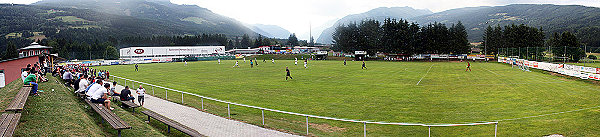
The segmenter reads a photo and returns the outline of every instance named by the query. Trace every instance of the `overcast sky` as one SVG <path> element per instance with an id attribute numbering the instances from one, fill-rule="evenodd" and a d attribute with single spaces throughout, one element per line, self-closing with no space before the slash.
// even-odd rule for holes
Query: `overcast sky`
<path id="1" fill-rule="evenodd" d="M 302 39 L 308 39 L 309 24 L 312 24 L 312 28 L 314 29 L 322 25 L 350 14 L 355 14 L 364 12 L 379 7 L 402 7 L 407 6 L 419 9 L 428 9 L 434 12 L 438 12 L 450 9 L 465 7 L 486 6 L 495 6 L 513 4 L 547 4 L 570 5 L 583 5 L 587 6 L 600 7 L 600 0 L 171 0 L 171 2 L 178 4 L 191 4 L 206 8 L 216 13 L 233 18 L 245 23 L 254 24 L 261 24 L 278 25 L 298 35 Z M 29 4 L 40 0 L 0 0 L 0 3 L 8 3 Z M 315 39 L 317 39 L 318 32 L 313 32 Z"/>

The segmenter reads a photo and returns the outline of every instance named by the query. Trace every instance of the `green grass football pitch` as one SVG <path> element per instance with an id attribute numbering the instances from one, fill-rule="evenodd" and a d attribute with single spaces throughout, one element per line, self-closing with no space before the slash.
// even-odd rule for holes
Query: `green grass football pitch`
<path id="1" fill-rule="evenodd" d="M 218 65 L 216 61 L 188 62 L 187 67 L 182 63 L 139 64 L 139 72 L 135 72 L 133 65 L 102 66 L 96 68 L 109 70 L 112 75 L 228 101 L 267 108 L 299 113 L 338 118 L 374 121 L 433 124 L 456 123 L 466 123 L 486 121 L 500 121 L 498 125 L 498 134 L 502 136 L 540 136 L 558 133 L 570 136 L 596 135 L 600 133 L 598 114 L 599 108 L 592 108 L 600 105 L 600 87 L 590 82 L 551 75 L 542 71 L 524 72 L 508 65 L 497 63 L 472 63 L 472 72 L 465 72 L 466 62 L 390 62 L 370 61 L 366 62 L 368 69 L 361 69 L 361 62 L 348 61 L 348 65 L 344 66 L 342 61 L 309 61 L 309 68 L 305 69 L 301 61 L 296 67 L 293 60 L 276 60 L 275 64 L 259 61 L 259 66 L 250 69 L 249 60 L 245 63 L 239 59 L 240 67 L 232 67 L 235 61 L 227 60 Z M 361 136 L 363 132 L 363 124 L 322 120 L 311 118 L 310 134 L 318 136 Z M 304 117 L 279 114 L 272 112 L 265 112 L 265 127 L 280 129 L 304 135 L 306 130 Z M 367 124 L 367 134 L 375 136 L 425 136 L 429 133 L 426 127 Z M 433 127 L 431 134 L 437 136 L 494 136 L 494 125 L 480 125 L 457 127 Z M 261 110 L 233 106 L 232 111 L 232 118 L 261 126 Z M 222 116 L 227 117 L 227 104 L 205 101 L 206 111 Z M 200 109 L 200 98 L 186 97 L 185 104 Z M 169 92 L 169 99 L 181 103 L 180 94 Z M 290 68 L 293 80 L 285 80 L 285 66 Z M 164 97 L 164 90 L 157 90 L 156 95 Z M 572 110 L 585 109 L 580 111 Z"/>

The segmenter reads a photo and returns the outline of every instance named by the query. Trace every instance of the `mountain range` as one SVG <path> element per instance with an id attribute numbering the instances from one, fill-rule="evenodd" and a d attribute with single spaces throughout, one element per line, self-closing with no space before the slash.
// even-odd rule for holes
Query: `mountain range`
<path id="1" fill-rule="evenodd" d="M 271 38 L 286 39 L 290 37 L 291 32 L 279 26 L 275 25 L 256 24 L 247 24 L 249 25 L 245 25 L 253 31 L 264 36 Z"/>
<path id="2" fill-rule="evenodd" d="M 340 23 L 346 24 L 350 22 L 359 22 L 366 19 L 373 19 L 381 21 L 385 18 L 400 18 L 423 25 L 436 22 L 443 23 L 447 25 L 455 24 L 461 21 L 465 26 L 469 35 L 469 41 L 474 42 L 482 41 L 483 34 L 487 26 L 518 24 L 525 24 L 534 27 L 541 28 L 546 32 L 547 36 L 555 32 L 570 31 L 577 34 L 581 41 L 590 45 L 600 46 L 600 40 L 596 40 L 600 35 L 600 19 L 600 8 L 574 5 L 528 4 L 512 4 L 514 5 L 498 6 L 492 7 L 488 6 L 453 9 L 436 13 L 430 13 L 418 12 L 407 7 L 401 8 L 378 8 L 379 12 L 370 11 L 365 13 L 347 16 L 321 34 L 317 41 L 323 43 L 332 43 L 331 38 L 336 26 Z M 387 13 L 407 12 L 417 16 L 411 16 L 391 15 Z"/>
<path id="3" fill-rule="evenodd" d="M 215 33 L 220 34 L 224 34 L 232 36 L 240 36 L 244 34 L 249 34 L 253 36 L 254 32 L 235 19 L 216 14 L 209 10 L 195 5 L 179 5 L 171 3 L 169 0 L 44 0 L 32 4 L 32 5 L 49 7 L 70 8 L 85 10 L 89 10 L 102 13 L 106 13 L 110 15 L 120 16 L 135 19 L 141 19 L 161 24 L 166 26 L 150 26 L 148 27 L 157 28 L 161 27 L 165 29 L 155 33 L 160 34 L 166 32 L 183 35 L 184 34 L 194 34 L 207 33 L 211 34 Z M 80 18 L 86 19 L 83 17 L 77 17 Z"/>
<path id="4" fill-rule="evenodd" d="M 335 28 L 340 25 L 347 24 L 355 22 L 358 23 L 363 20 L 370 19 L 377 20 L 381 22 L 382 21 L 387 18 L 393 17 L 396 18 L 409 18 L 430 14 L 434 13 L 425 9 L 414 9 L 410 7 L 390 7 L 392 8 L 385 7 L 381 7 L 366 12 L 364 13 L 349 15 L 338 20 L 333 26 L 326 29 L 322 31 L 320 35 L 316 40 L 317 43 L 332 43 L 332 36 L 335 31 Z"/>

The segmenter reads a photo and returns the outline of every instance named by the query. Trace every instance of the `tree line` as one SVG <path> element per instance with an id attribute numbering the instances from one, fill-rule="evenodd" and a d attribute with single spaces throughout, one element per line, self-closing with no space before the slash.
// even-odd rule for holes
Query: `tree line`
<path id="1" fill-rule="evenodd" d="M 378 52 L 387 53 L 395 53 L 409 55 L 426 53 L 431 54 L 463 54 L 469 52 L 469 48 L 468 35 L 463 24 L 460 22 L 453 24 L 448 28 L 445 24 L 439 23 L 434 23 L 424 26 L 420 26 L 416 23 L 412 23 L 402 19 L 398 20 L 388 18 L 382 23 L 376 20 L 365 20 L 358 23 L 352 23 L 345 25 L 341 25 L 337 27 L 333 35 L 335 45 L 333 49 L 344 52 L 363 51 L 367 51 L 367 53 L 373 55 Z"/>
<path id="2" fill-rule="evenodd" d="M 501 54 L 510 56 L 515 54 L 521 58 L 544 57 L 548 53 L 552 53 L 553 56 L 560 57 L 566 57 L 573 61 L 578 61 L 585 56 L 585 52 L 580 48 L 582 44 L 576 36 L 570 32 L 559 33 L 555 32 L 551 37 L 547 39 L 542 28 L 531 27 L 523 24 L 517 25 L 513 24 L 511 25 L 507 25 L 503 27 L 499 26 L 491 27 L 493 26 L 488 26 L 483 36 L 484 42 L 483 41 L 484 53 L 489 54 Z"/>

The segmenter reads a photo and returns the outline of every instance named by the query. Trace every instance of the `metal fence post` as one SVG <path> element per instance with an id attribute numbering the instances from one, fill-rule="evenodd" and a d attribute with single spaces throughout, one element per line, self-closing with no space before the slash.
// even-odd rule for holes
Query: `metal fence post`
<path id="1" fill-rule="evenodd" d="M 428 137 L 431 137 L 431 126 L 428 126 Z"/>
<path id="2" fill-rule="evenodd" d="M 150 86 L 152 87 L 152 94 L 155 95 L 154 88 L 154 86 Z"/>
<path id="3" fill-rule="evenodd" d="M 309 127 L 308 116 L 306 116 L 306 131 L 308 137 L 309 135 Z"/>
<path id="4" fill-rule="evenodd" d="M 366 122 L 363 122 L 364 127 L 363 125 L 364 129 L 363 130 L 364 134 L 364 137 L 368 136 L 366 134 Z"/>
<path id="5" fill-rule="evenodd" d="M 201 107 L 203 111 L 204 109 L 204 104 L 203 97 L 201 97 Z"/>
<path id="6" fill-rule="evenodd" d="M 230 113 L 230 104 L 228 102 L 227 106 L 228 104 L 227 109 L 228 117 L 231 118 Z"/>
<path id="7" fill-rule="evenodd" d="M 168 100 L 168 91 L 169 90 L 165 89 L 165 99 Z"/>
<path id="8" fill-rule="evenodd" d="M 494 137 L 497 137 L 497 129 L 498 123 L 496 121 L 495 126 L 495 130 Z"/>
<path id="9" fill-rule="evenodd" d="M 182 104 L 184 104 L 184 98 L 183 100 L 184 96 L 184 93 L 182 91 L 181 94 L 182 92 L 181 96 L 182 100 L 181 98 Z"/>
<path id="10" fill-rule="evenodd" d="M 264 109 L 261 109 L 262 115 L 262 125 L 265 125 L 264 122 L 265 124 L 264 119 Z"/>

